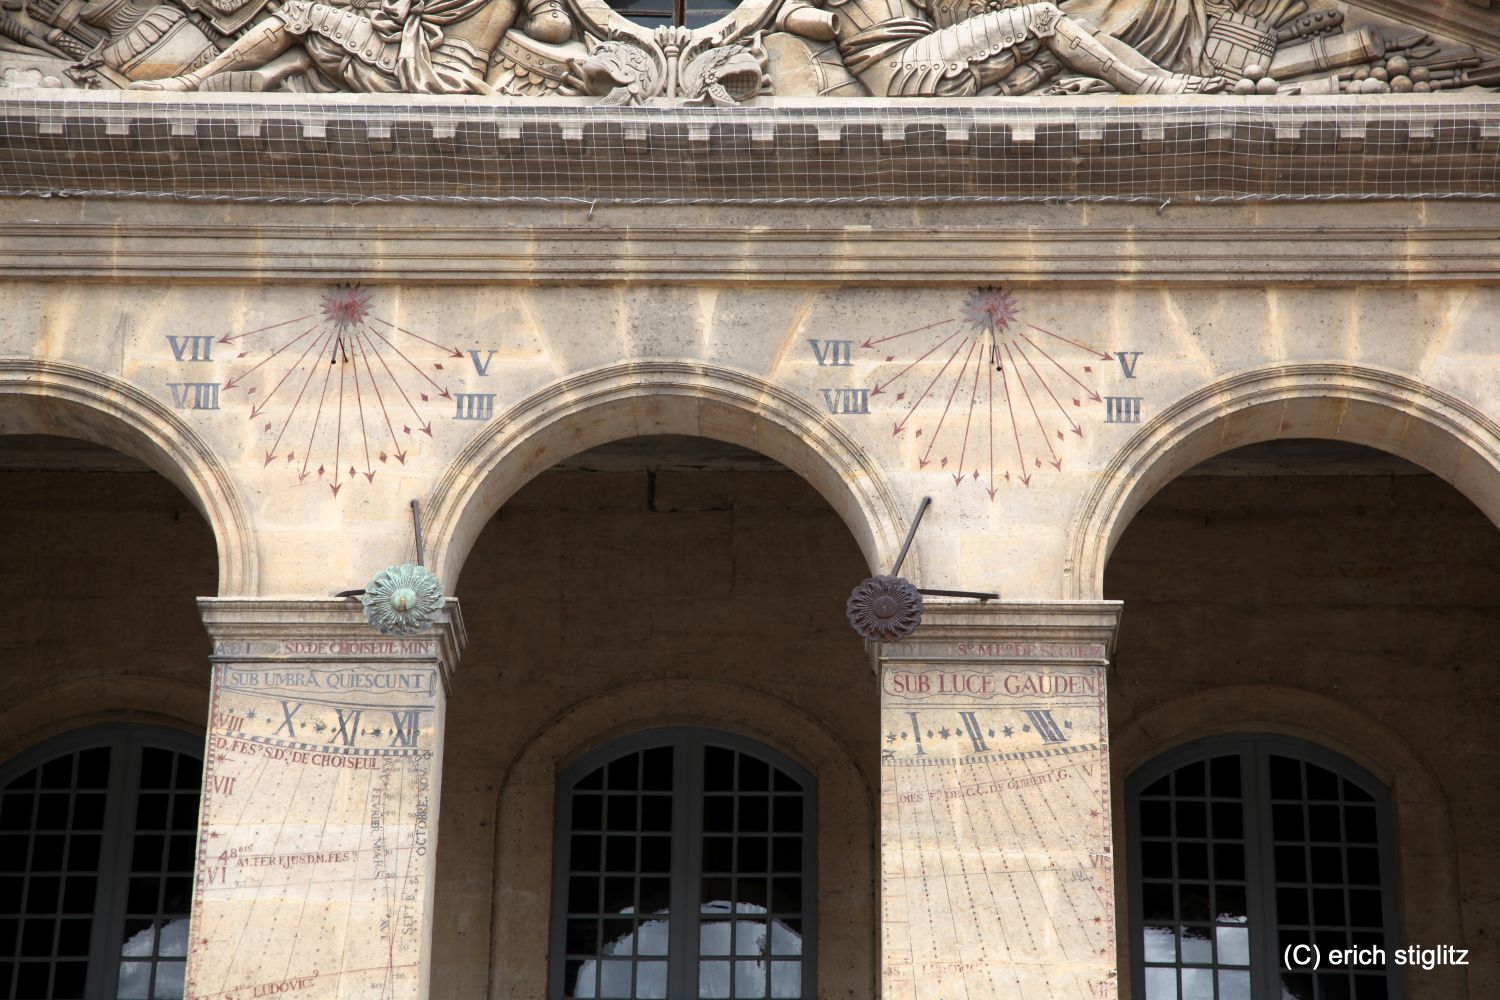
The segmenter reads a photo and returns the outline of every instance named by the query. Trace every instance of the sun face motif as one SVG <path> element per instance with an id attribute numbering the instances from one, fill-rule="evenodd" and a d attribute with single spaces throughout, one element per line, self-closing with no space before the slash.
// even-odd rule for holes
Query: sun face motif
<path id="1" fill-rule="evenodd" d="M 383 634 L 411 635 L 429 628 L 432 623 L 431 615 L 442 606 L 444 598 L 442 586 L 436 577 L 419 566 L 405 564 L 384 570 L 368 585 L 361 599 L 367 621 Z"/>
<path id="2" fill-rule="evenodd" d="M 968 296 L 962 310 L 965 321 L 976 331 L 997 334 L 1006 330 L 1017 317 L 1019 309 L 1017 298 L 997 287 L 978 288 Z"/>
<path id="3" fill-rule="evenodd" d="M 1024 319 L 1019 297 L 999 287 L 978 287 L 954 304 L 953 312 L 907 330 L 863 341 L 862 349 L 878 351 L 892 368 L 877 372 L 868 396 L 894 405 L 892 437 L 908 436 L 919 469 L 937 468 L 950 475 L 955 487 L 977 484 L 994 500 L 1003 483 L 1030 487 L 1035 474 L 1046 468 L 1063 471 L 1063 447 L 1073 438 L 1082 438 L 1086 404 L 1101 404 L 1099 362 L 1114 362 L 1113 355 L 1039 325 L 1029 308 Z"/>
<path id="4" fill-rule="evenodd" d="M 415 434 L 432 438 L 435 425 L 429 407 L 441 400 L 453 404 L 453 391 L 441 382 L 453 377 L 447 367 L 463 353 L 382 317 L 374 291 L 356 284 L 336 284 L 323 291 L 315 309 L 309 302 L 305 314 L 222 336 L 216 341 L 238 351 L 231 364 L 245 363 L 220 388 L 229 403 L 243 399 L 257 425 L 263 465 L 290 467 L 296 474 L 295 484 L 322 482 L 335 499 L 348 482 L 374 483 L 378 469 L 391 461 L 404 466 Z M 432 358 L 435 349 L 444 360 Z"/>
<path id="5" fill-rule="evenodd" d="M 857 633 L 868 639 L 885 642 L 896 641 L 912 634 L 921 622 L 923 610 L 923 597 L 912 584 L 902 577 L 877 576 L 866 580 L 854 588 L 846 604 L 846 617 Z"/>
<path id="6" fill-rule="evenodd" d="M 358 285 L 338 285 L 322 295 L 321 308 L 325 321 L 336 328 L 339 333 L 344 333 L 363 323 L 370 309 L 371 299 L 370 292 Z"/>

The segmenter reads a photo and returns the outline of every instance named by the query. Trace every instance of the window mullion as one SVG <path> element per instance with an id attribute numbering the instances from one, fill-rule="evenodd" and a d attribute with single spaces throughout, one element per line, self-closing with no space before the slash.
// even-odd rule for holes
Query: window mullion
<path id="1" fill-rule="evenodd" d="M 118 993 L 119 955 L 124 926 L 124 907 L 128 884 L 134 797 L 130 792 L 138 786 L 139 746 L 133 735 L 114 742 L 110 752 L 110 773 L 97 879 L 95 919 L 92 926 L 86 995 L 91 1000 L 109 1000 Z"/>
<path id="2" fill-rule="evenodd" d="M 673 827 L 669 983 L 668 995 L 674 999 L 698 996 L 699 905 L 699 886 L 701 867 L 702 809 L 704 741 L 695 735 L 678 743 L 673 779 Z"/>
<path id="3" fill-rule="evenodd" d="M 1281 962 L 1278 946 L 1279 938 L 1276 905 L 1276 879 L 1269 772 L 1270 755 L 1260 740 L 1253 740 L 1247 745 L 1243 758 L 1246 763 L 1246 806 L 1254 810 L 1255 822 L 1246 824 L 1247 835 L 1253 832 L 1255 842 L 1246 846 L 1251 891 L 1247 892 L 1247 903 L 1251 908 L 1252 941 L 1258 936 L 1260 946 L 1256 949 L 1259 978 L 1252 974 L 1252 982 L 1259 981 L 1254 991 L 1258 1000 L 1281 1000 Z"/>

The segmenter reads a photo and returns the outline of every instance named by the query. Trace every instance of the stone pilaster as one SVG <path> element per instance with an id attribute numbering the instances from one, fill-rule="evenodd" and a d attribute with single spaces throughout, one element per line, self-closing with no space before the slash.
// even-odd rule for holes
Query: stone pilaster
<path id="1" fill-rule="evenodd" d="M 921 628 L 907 640 L 878 647 L 882 721 L 882 975 L 885 1000 L 1024 997 L 1030 1000 L 1089 1000 L 1116 997 L 1115 923 L 1106 714 L 1106 669 L 1120 612 L 1117 602 L 928 606 Z"/>
<path id="2" fill-rule="evenodd" d="M 457 603 L 450 601 L 432 630 L 411 638 L 382 637 L 365 623 L 358 602 L 204 599 L 199 604 L 215 648 L 187 982 L 188 998 L 239 1000 L 276 996 L 301 1000 L 425 998 L 428 988 L 444 716 L 448 684 L 465 638 Z"/>

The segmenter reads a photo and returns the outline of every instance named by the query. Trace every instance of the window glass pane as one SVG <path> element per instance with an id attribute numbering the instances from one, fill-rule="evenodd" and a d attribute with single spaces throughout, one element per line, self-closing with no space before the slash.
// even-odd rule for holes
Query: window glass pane
<path id="1" fill-rule="evenodd" d="M 662 961 L 646 961 L 637 964 L 636 997 L 646 1000 L 664 1000 L 667 996 L 667 963 Z"/>
<path id="2" fill-rule="evenodd" d="M 1211 792 L 1214 796 L 1237 799 L 1241 797 L 1241 758 L 1237 755 L 1224 755 L 1213 758 L 1210 765 L 1211 779 Z"/>
<path id="3" fill-rule="evenodd" d="M 663 919 L 641 921 L 636 932 L 636 954 L 643 956 L 665 956 L 669 955 L 670 921 Z"/>
<path id="4" fill-rule="evenodd" d="M 1214 843 L 1213 848 L 1214 877 L 1221 880 L 1243 880 L 1246 876 L 1244 848 L 1242 844 L 1234 843 Z"/>
<path id="5" fill-rule="evenodd" d="M 1291 799 L 1300 800 L 1303 796 L 1302 787 L 1301 764 L 1299 760 L 1279 755 L 1271 755 L 1269 762 L 1270 784 L 1270 796 L 1275 799 Z"/>
<path id="6" fill-rule="evenodd" d="M 1312 801 L 1326 801 L 1337 802 L 1339 798 L 1339 780 L 1334 773 L 1322 767 L 1310 763 L 1305 765 L 1307 788 L 1307 800 Z"/>
<path id="7" fill-rule="evenodd" d="M 1185 927 L 1181 935 L 1181 962 L 1192 964 L 1213 964 L 1213 950 L 1209 929 L 1205 927 Z"/>
<path id="8" fill-rule="evenodd" d="M 1220 923 L 1243 924 L 1248 922 L 1248 912 L 1245 887 L 1237 885 L 1221 885 L 1216 888 L 1215 920 Z"/>
<path id="9" fill-rule="evenodd" d="M 1175 919 L 1175 894 L 1170 883 L 1147 883 L 1143 886 L 1142 893 L 1145 919 L 1152 921 L 1169 921 Z"/>
<path id="10" fill-rule="evenodd" d="M 185 963 L 181 962 L 158 962 L 156 970 L 156 979 L 152 996 L 158 1000 L 179 1000 L 183 996 Z"/>
<path id="11" fill-rule="evenodd" d="M 1179 900 L 1180 918 L 1185 921 L 1198 922 L 1208 922 L 1212 915 L 1208 887 L 1204 885 L 1188 885 L 1180 885 L 1178 896 Z"/>
<path id="12" fill-rule="evenodd" d="M 772 962 L 771 967 L 771 985 L 770 996 L 774 998 L 801 998 L 801 962 Z"/>
<path id="13" fill-rule="evenodd" d="M 1184 879 L 1204 880 L 1208 878 L 1208 844 L 1201 842 L 1184 842 L 1177 845 L 1177 877 Z"/>
<path id="14" fill-rule="evenodd" d="M 733 941 L 733 922 L 729 920 L 705 920 L 700 925 L 700 954 L 707 956 L 726 956 L 731 954 Z"/>
<path id="15" fill-rule="evenodd" d="M 150 985 L 152 964 L 148 961 L 125 961 L 120 963 L 119 981 L 117 991 L 118 1000 L 150 1000 Z"/>
<path id="16" fill-rule="evenodd" d="M 1172 927 L 1154 926 L 1145 926 L 1143 940 L 1144 959 L 1149 963 L 1173 963 L 1177 962 L 1176 933 Z"/>
<path id="17" fill-rule="evenodd" d="M 1251 977 L 1249 972 L 1240 972 L 1224 970 L 1218 973 L 1219 993 L 1218 1000 L 1251 1000 Z"/>
<path id="18" fill-rule="evenodd" d="M 726 961 L 699 961 L 699 997 L 704 998 L 730 998 L 730 963 Z"/>
<path id="19" fill-rule="evenodd" d="M 1182 1000 L 1214 1000 L 1214 971 L 1209 969 L 1184 968 L 1181 973 Z"/>
<path id="20" fill-rule="evenodd" d="M 1223 966 L 1249 965 L 1249 931 L 1245 927 L 1220 927 L 1216 929 L 1218 948 L 1218 963 Z"/>
<path id="21" fill-rule="evenodd" d="M 771 954 L 786 956 L 802 955 L 802 944 L 801 923 L 800 919 L 774 919 L 771 925 Z"/>
<path id="22" fill-rule="evenodd" d="M 599 997 L 620 998 L 631 997 L 633 965 L 630 961 L 617 961 L 610 960 L 600 962 Z"/>
<path id="23" fill-rule="evenodd" d="M 1173 968 L 1158 968 L 1145 969 L 1146 981 L 1147 1000 L 1180 1000 L 1177 988 L 1177 970 Z"/>
<path id="24" fill-rule="evenodd" d="M 570 960 L 565 965 L 565 978 L 564 997 L 595 997 L 597 993 L 596 988 L 595 963 Z"/>
<path id="25" fill-rule="evenodd" d="M 734 966 L 734 983 L 732 996 L 736 998 L 757 998 L 766 996 L 765 969 L 761 963 L 753 961 L 735 961 Z"/>
<path id="26" fill-rule="evenodd" d="M 1179 797 L 1199 797 L 1206 794 L 1206 768 L 1202 762 L 1187 765 L 1177 770 L 1174 774 L 1174 794 Z"/>

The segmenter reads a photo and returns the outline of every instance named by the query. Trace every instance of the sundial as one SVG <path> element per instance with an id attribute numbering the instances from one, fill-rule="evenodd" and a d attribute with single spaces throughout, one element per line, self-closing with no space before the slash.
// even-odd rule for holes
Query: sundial
<path id="1" fill-rule="evenodd" d="M 373 290 L 359 285 L 336 285 L 325 291 L 316 307 L 301 315 L 237 333 L 227 333 L 216 341 L 237 351 L 230 363 L 246 365 L 223 384 L 221 394 L 240 393 L 249 404 L 249 418 L 256 421 L 264 467 L 280 466 L 294 471 L 296 484 L 323 482 L 335 498 L 348 482 L 373 482 L 381 467 L 393 462 L 405 466 L 414 435 L 433 436 L 432 401 L 452 401 L 446 365 L 463 353 L 386 318 Z"/>
<path id="2" fill-rule="evenodd" d="M 1053 1000 L 1114 997 L 1111 967 L 1115 948 L 1108 764 L 1102 668 L 1092 663 L 1024 663 L 1030 654 L 1048 655 L 1026 643 L 999 643 L 1010 663 L 962 662 L 964 647 L 954 647 L 947 663 L 889 662 L 882 672 L 882 763 L 884 995 L 905 1000 L 942 1000 L 1015 995 Z"/>
<path id="3" fill-rule="evenodd" d="M 1022 297 L 998 286 L 974 289 L 945 316 L 933 317 L 912 328 L 862 341 L 860 349 L 878 353 L 870 405 L 884 404 L 890 416 L 891 436 L 915 441 L 918 468 L 946 472 L 956 488 L 970 485 L 983 489 L 992 501 L 1007 483 L 1030 487 L 1036 474 L 1063 469 L 1069 445 L 1085 435 L 1085 425 L 1103 416 L 1115 423 L 1120 397 L 1104 397 L 1099 384 L 1118 358 L 1078 337 L 1056 332 L 1030 319 Z M 1126 377 L 1133 377 L 1134 362 L 1119 359 Z"/>

